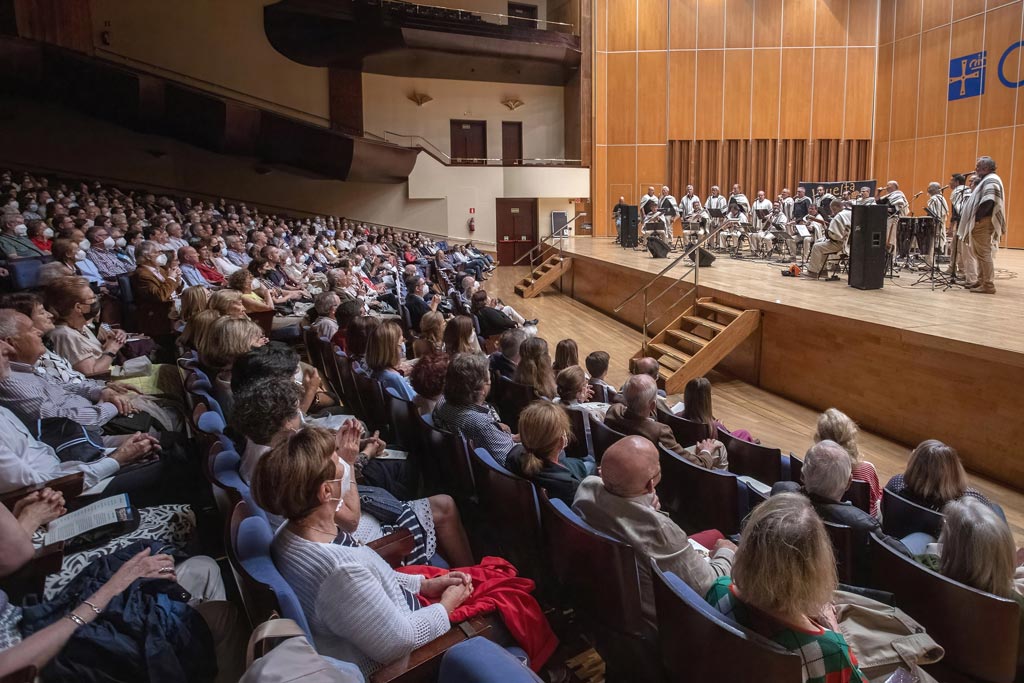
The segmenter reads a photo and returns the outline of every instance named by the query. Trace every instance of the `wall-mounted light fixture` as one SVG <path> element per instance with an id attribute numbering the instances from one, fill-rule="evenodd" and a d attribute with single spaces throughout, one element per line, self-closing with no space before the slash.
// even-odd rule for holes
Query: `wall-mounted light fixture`
<path id="1" fill-rule="evenodd" d="M 523 101 L 517 98 L 508 98 L 500 102 L 505 106 L 511 111 L 515 111 L 516 110 L 525 104 Z"/>
<path id="2" fill-rule="evenodd" d="M 433 98 L 426 94 L 422 93 L 413 92 L 406 97 L 413 102 L 418 106 L 422 106 L 427 103 L 433 100 Z"/>

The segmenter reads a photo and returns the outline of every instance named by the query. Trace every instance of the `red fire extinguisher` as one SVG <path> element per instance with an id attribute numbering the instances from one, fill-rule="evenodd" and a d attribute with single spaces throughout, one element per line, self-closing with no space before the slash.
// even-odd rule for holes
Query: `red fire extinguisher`
<path id="1" fill-rule="evenodd" d="M 470 217 L 468 221 L 468 229 L 470 233 L 476 232 L 475 231 L 475 217 Z"/>

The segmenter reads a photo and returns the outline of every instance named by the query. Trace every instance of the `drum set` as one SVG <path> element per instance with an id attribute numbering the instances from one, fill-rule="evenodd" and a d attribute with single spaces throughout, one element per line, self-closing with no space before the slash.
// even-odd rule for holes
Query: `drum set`
<path id="1" fill-rule="evenodd" d="M 958 285 L 938 267 L 938 230 L 943 228 L 933 216 L 927 216 L 907 216 L 899 218 L 896 233 L 895 252 L 890 255 L 890 275 L 895 276 L 895 272 L 903 269 L 923 271 L 918 279 L 911 286 L 930 284 L 933 289 L 940 286 L 947 290 Z"/>

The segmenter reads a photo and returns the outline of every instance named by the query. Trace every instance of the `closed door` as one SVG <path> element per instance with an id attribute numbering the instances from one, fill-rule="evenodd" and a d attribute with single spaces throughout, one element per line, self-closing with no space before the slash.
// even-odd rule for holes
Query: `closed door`
<path id="1" fill-rule="evenodd" d="M 587 215 L 576 220 L 574 232 L 576 236 L 591 236 L 593 233 L 591 218 L 590 204 L 589 200 L 575 201 L 574 211 L 576 215 L 583 213 Z"/>
<path id="2" fill-rule="evenodd" d="M 538 9 L 536 5 L 508 2 L 509 25 L 521 28 L 537 28 L 539 27 L 536 21 L 532 21 L 538 19 Z"/>
<path id="3" fill-rule="evenodd" d="M 502 155 L 503 163 L 507 165 L 518 165 L 522 164 L 523 157 L 522 148 L 522 122 L 502 122 Z"/>
<path id="4" fill-rule="evenodd" d="M 498 251 L 498 260 L 503 265 L 512 265 L 514 261 L 531 250 L 537 244 L 537 199 L 496 199 L 496 219 Z"/>
<path id="5" fill-rule="evenodd" d="M 487 155 L 486 126 L 486 121 L 451 120 L 450 124 L 451 136 L 451 152 L 452 162 L 458 164 L 485 164 Z"/>

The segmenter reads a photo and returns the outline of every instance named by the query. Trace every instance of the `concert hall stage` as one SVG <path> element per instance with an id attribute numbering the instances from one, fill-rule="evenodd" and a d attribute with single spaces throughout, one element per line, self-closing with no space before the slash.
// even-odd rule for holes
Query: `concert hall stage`
<path id="1" fill-rule="evenodd" d="M 838 406 L 866 428 L 911 447 L 925 438 L 937 438 L 957 447 L 967 467 L 1024 491 L 1024 277 L 1024 250 L 1001 250 L 996 256 L 996 296 L 972 294 L 962 289 L 943 291 L 924 284 L 911 287 L 919 275 L 905 271 L 896 279 L 886 279 L 882 290 L 864 291 L 848 287 L 845 281 L 817 281 L 780 276 L 783 265 L 718 256 L 711 268 L 700 268 L 699 296 L 713 296 L 727 305 L 763 311 L 761 329 L 717 367 L 746 381 L 817 410 Z M 620 249 L 609 237 L 565 239 L 565 251 L 575 262 L 561 283 L 565 294 L 639 329 L 642 323 L 642 303 L 638 298 L 617 314 L 612 309 L 669 263 L 671 259 L 652 259 L 647 252 Z M 654 333 L 683 311 L 674 303 L 692 286 L 692 275 L 651 307 L 662 316 L 651 328 Z M 682 263 L 665 276 L 663 288 L 686 271 Z M 654 286 L 651 297 L 662 289 Z"/>

